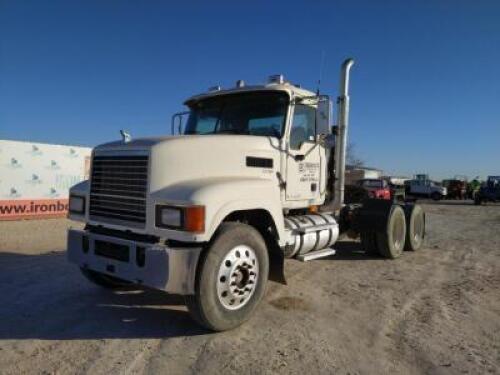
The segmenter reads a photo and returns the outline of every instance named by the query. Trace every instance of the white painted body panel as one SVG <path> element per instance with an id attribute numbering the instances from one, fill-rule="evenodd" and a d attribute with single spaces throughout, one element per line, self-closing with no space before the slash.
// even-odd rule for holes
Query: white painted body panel
<path id="1" fill-rule="evenodd" d="M 134 232 L 156 235 L 160 237 L 182 241 L 204 242 L 209 240 L 224 218 L 232 212 L 241 210 L 260 209 L 266 210 L 274 220 L 281 246 L 286 243 L 283 212 L 287 208 L 307 207 L 312 204 L 321 204 L 325 195 L 320 196 L 319 189 L 324 190 L 324 184 L 318 184 L 317 195 L 303 195 L 301 199 L 287 200 L 277 175 L 278 172 L 285 176 L 286 172 L 282 170 L 287 153 L 282 150 L 280 139 L 268 137 L 237 135 L 189 135 L 184 136 L 138 139 L 128 143 L 114 142 L 97 147 L 94 151 L 94 155 L 103 155 L 143 153 L 149 154 L 149 167 L 146 224 L 145 228 L 133 228 Z M 155 227 L 155 204 L 190 205 L 205 205 L 205 232 L 197 234 Z M 87 213 L 84 217 L 72 214 L 70 218 L 82 220 L 94 225 L 103 225 L 109 228 L 123 230 L 132 229 L 125 225 L 91 220 L 88 215 L 89 185 L 87 181 L 72 188 L 72 194 L 86 195 Z M 249 167 L 245 164 L 247 156 L 272 159 L 274 168 Z M 319 146 L 314 160 L 319 163 Z M 320 168 L 317 168 L 317 177 L 320 178 Z M 310 181 L 305 188 L 310 190 Z M 302 188 L 296 186 L 297 192 Z"/>
<path id="2" fill-rule="evenodd" d="M 322 161 L 320 149 L 314 142 L 307 142 L 302 144 L 299 150 L 290 150 L 287 156 L 287 168 L 286 175 L 287 179 L 286 192 L 286 201 L 301 201 L 308 200 L 315 201 L 320 198 L 320 190 L 324 192 L 324 188 L 320 188 L 321 183 L 325 181 L 321 171 L 321 167 Z M 296 161 L 293 157 L 297 155 L 304 155 L 304 161 Z"/>
<path id="3" fill-rule="evenodd" d="M 126 143 L 119 141 L 97 146 L 92 155 L 135 154 L 149 154 L 148 186 L 146 208 L 146 226 L 131 228 L 125 224 L 95 221 L 91 220 L 88 215 L 89 185 L 80 184 L 72 189 L 73 193 L 86 196 L 86 214 L 81 216 L 72 214 L 71 218 L 120 230 L 133 229 L 136 233 L 152 234 L 169 239 L 198 242 L 208 241 L 225 217 L 236 210 L 265 209 L 273 219 L 277 230 L 279 244 L 283 246 L 288 242 L 284 224 L 284 212 L 288 210 L 323 204 L 325 198 L 326 174 L 324 148 L 312 142 L 304 143 L 300 151 L 288 150 L 290 124 L 294 108 L 293 102 L 289 107 L 282 139 L 273 137 L 223 134 L 211 135 L 190 135 L 137 139 Z M 155 227 L 155 207 L 157 203 L 177 205 L 205 205 L 205 232 L 196 234 L 175 230 Z M 269 84 L 271 85 L 247 87 L 198 95 L 188 99 L 187 103 L 213 96 L 244 91 L 278 90 L 286 92 L 292 101 L 294 97 L 310 97 L 315 93 L 287 84 Z M 246 165 L 246 157 L 272 159 L 273 168 L 251 167 Z M 292 157 L 298 153 L 306 155 L 304 161 L 297 161 Z M 313 192 L 310 184 L 317 184 Z"/>

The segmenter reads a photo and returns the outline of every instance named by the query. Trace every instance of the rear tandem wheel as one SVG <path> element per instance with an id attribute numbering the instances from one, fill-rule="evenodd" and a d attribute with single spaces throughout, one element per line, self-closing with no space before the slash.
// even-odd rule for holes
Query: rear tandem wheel
<path id="1" fill-rule="evenodd" d="M 387 220 L 385 231 L 380 231 L 376 233 L 376 240 L 380 254 L 387 258 L 394 259 L 402 255 L 405 246 L 406 232 L 406 223 L 405 214 L 401 206 L 393 205 Z"/>
<path id="2" fill-rule="evenodd" d="M 399 205 L 382 205 L 381 202 L 371 202 L 367 212 L 367 216 L 365 216 L 364 227 L 360 234 L 362 247 L 367 254 L 372 255 L 380 255 L 386 258 L 395 259 L 401 255 L 405 247 L 407 228 L 407 224 L 403 208 Z"/>
<path id="3" fill-rule="evenodd" d="M 407 225 L 405 247 L 403 248 L 407 251 L 415 251 L 419 250 L 422 246 L 425 238 L 425 213 L 420 205 L 405 205 L 406 221 Z"/>

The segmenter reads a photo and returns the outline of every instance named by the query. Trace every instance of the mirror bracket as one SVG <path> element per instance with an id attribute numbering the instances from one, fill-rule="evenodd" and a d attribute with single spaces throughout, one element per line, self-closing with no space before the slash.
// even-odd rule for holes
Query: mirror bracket
<path id="1" fill-rule="evenodd" d="M 185 112 L 180 112 L 176 113 L 172 116 L 171 123 L 171 131 L 172 135 L 175 135 L 176 125 L 176 118 L 178 122 L 177 130 L 180 135 L 181 133 L 183 120 L 183 116 L 184 116 L 190 113 L 189 111 L 183 111 Z"/>

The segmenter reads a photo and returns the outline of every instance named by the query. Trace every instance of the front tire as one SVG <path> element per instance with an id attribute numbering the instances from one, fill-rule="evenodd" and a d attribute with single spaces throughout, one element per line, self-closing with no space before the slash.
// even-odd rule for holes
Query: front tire
<path id="1" fill-rule="evenodd" d="M 201 257 L 197 272 L 195 295 L 186 297 L 186 304 L 193 318 L 201 325 L 211 330 L 222 331 L 233 329 L 249 319 L 264 295 L 269 271 L 269 262 L 267 248 L 264 240 L 258 231 L 249 225 L 238 223 L 222 223 L 214 241 Z"/>

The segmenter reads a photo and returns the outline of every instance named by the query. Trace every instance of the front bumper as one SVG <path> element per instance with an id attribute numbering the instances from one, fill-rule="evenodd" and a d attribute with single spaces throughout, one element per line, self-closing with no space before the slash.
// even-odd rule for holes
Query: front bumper
<path id="1" fill-rule="evenodd" d="M 67 255 L 69 261 L 81 267 L 119 278 L 134 283 L 176 294 L 187 295 L 194 294 L 196 269 L 202 247 L 172 248 L 159 244 L 144 243 L 93 233 L 86 231 L 69 229 L 68 233 L 67 246 Z"/>

